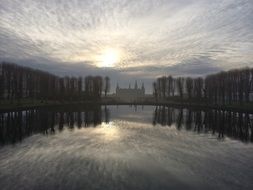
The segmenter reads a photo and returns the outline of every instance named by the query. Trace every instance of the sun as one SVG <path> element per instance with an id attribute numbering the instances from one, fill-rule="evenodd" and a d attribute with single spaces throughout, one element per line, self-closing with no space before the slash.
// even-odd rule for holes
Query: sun
<path id="1" fill-rule="evenodd" d="M 120 52 L 118 50 L 112 49 L 108 49 L 106 50 L 102 53 L 101 60 L 99 64 L 99 67 L 115 67 L 115 66 L 120 60 Z"/>

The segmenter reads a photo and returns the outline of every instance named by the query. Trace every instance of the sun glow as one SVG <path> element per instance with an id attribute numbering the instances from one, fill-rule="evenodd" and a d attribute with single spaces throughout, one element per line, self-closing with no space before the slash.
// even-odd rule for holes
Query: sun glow
<path id="1" fill-rule="evenodd" d="M 102 122 L 100 127 L 96 128 L 96 132 L 101 138 L 102 139 L 108 141 L 116 140 L 120 139 L 120 135 L 121 136 L 118 130 L 118 126 L 113 122 L 109 122 L 109 123 Z"/>
<path id="2" fill-rule="evenodd" d="M 107 50 L 106 50 L 102 53 L 101 60 L 99 64 L 99 67 L 115 67 L 118 62 L 119 64 L 120 58 L 120 52 L 117 50 L 113 49 L 109 49 Z"/>

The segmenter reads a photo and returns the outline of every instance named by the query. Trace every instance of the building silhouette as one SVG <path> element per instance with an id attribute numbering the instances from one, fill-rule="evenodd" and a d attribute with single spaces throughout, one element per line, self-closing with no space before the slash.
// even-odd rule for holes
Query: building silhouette
<path id="1" fill-rule="evenodd" d="M 118 84 L 117 83 L 116 92 L 116 97 L 121 100 L 126 101 L 134 101 L 144 97 L 145 95 L 145 88 L 143 82 L 142 85 L 139 89 L 138 86 L 137 81 L 135 81 L 135 84 L 134 88 L 131 88 L 131 84 L 130 83 L 128 88 L 120 88 Z"/>

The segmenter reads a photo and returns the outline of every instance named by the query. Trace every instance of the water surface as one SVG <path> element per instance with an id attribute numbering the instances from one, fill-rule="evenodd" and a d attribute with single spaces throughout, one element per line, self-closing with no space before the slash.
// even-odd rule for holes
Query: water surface
<path id="1" fill-rule="evenodd" d="M 83 108 L 45 109 L 3 113 L 0 116 L 0 183 L 1 189 L 140 189 L 253 189 L 253 145 L 252 128 L 253 116 L 249 114 L 217 111 L 211 110 L 206 111 L 174 108 L 162 106 L 158 107 L 149 106 L 141 107 L 119 106 L 95 106 L 91 108 Z"/>

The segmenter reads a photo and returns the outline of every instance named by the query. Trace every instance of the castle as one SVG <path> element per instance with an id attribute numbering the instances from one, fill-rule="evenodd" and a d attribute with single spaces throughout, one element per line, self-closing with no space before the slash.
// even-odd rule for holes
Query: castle
<path id="1" fill-rule="evenodd" d="M 129 83 L 129 88 L 120 88 L 117 83 L 116 92 L 116 97 L 120 99 L 120 100 L 129 101 L 134 101 L 140 99 L 138 98 L 143 98 L 145 95 L 145 90 L 143 82 L 141 88 L 138 88 L 137 81 L 135 81 L 135 85 L 134 88 L 131 88 L 131 86 Z"/>

